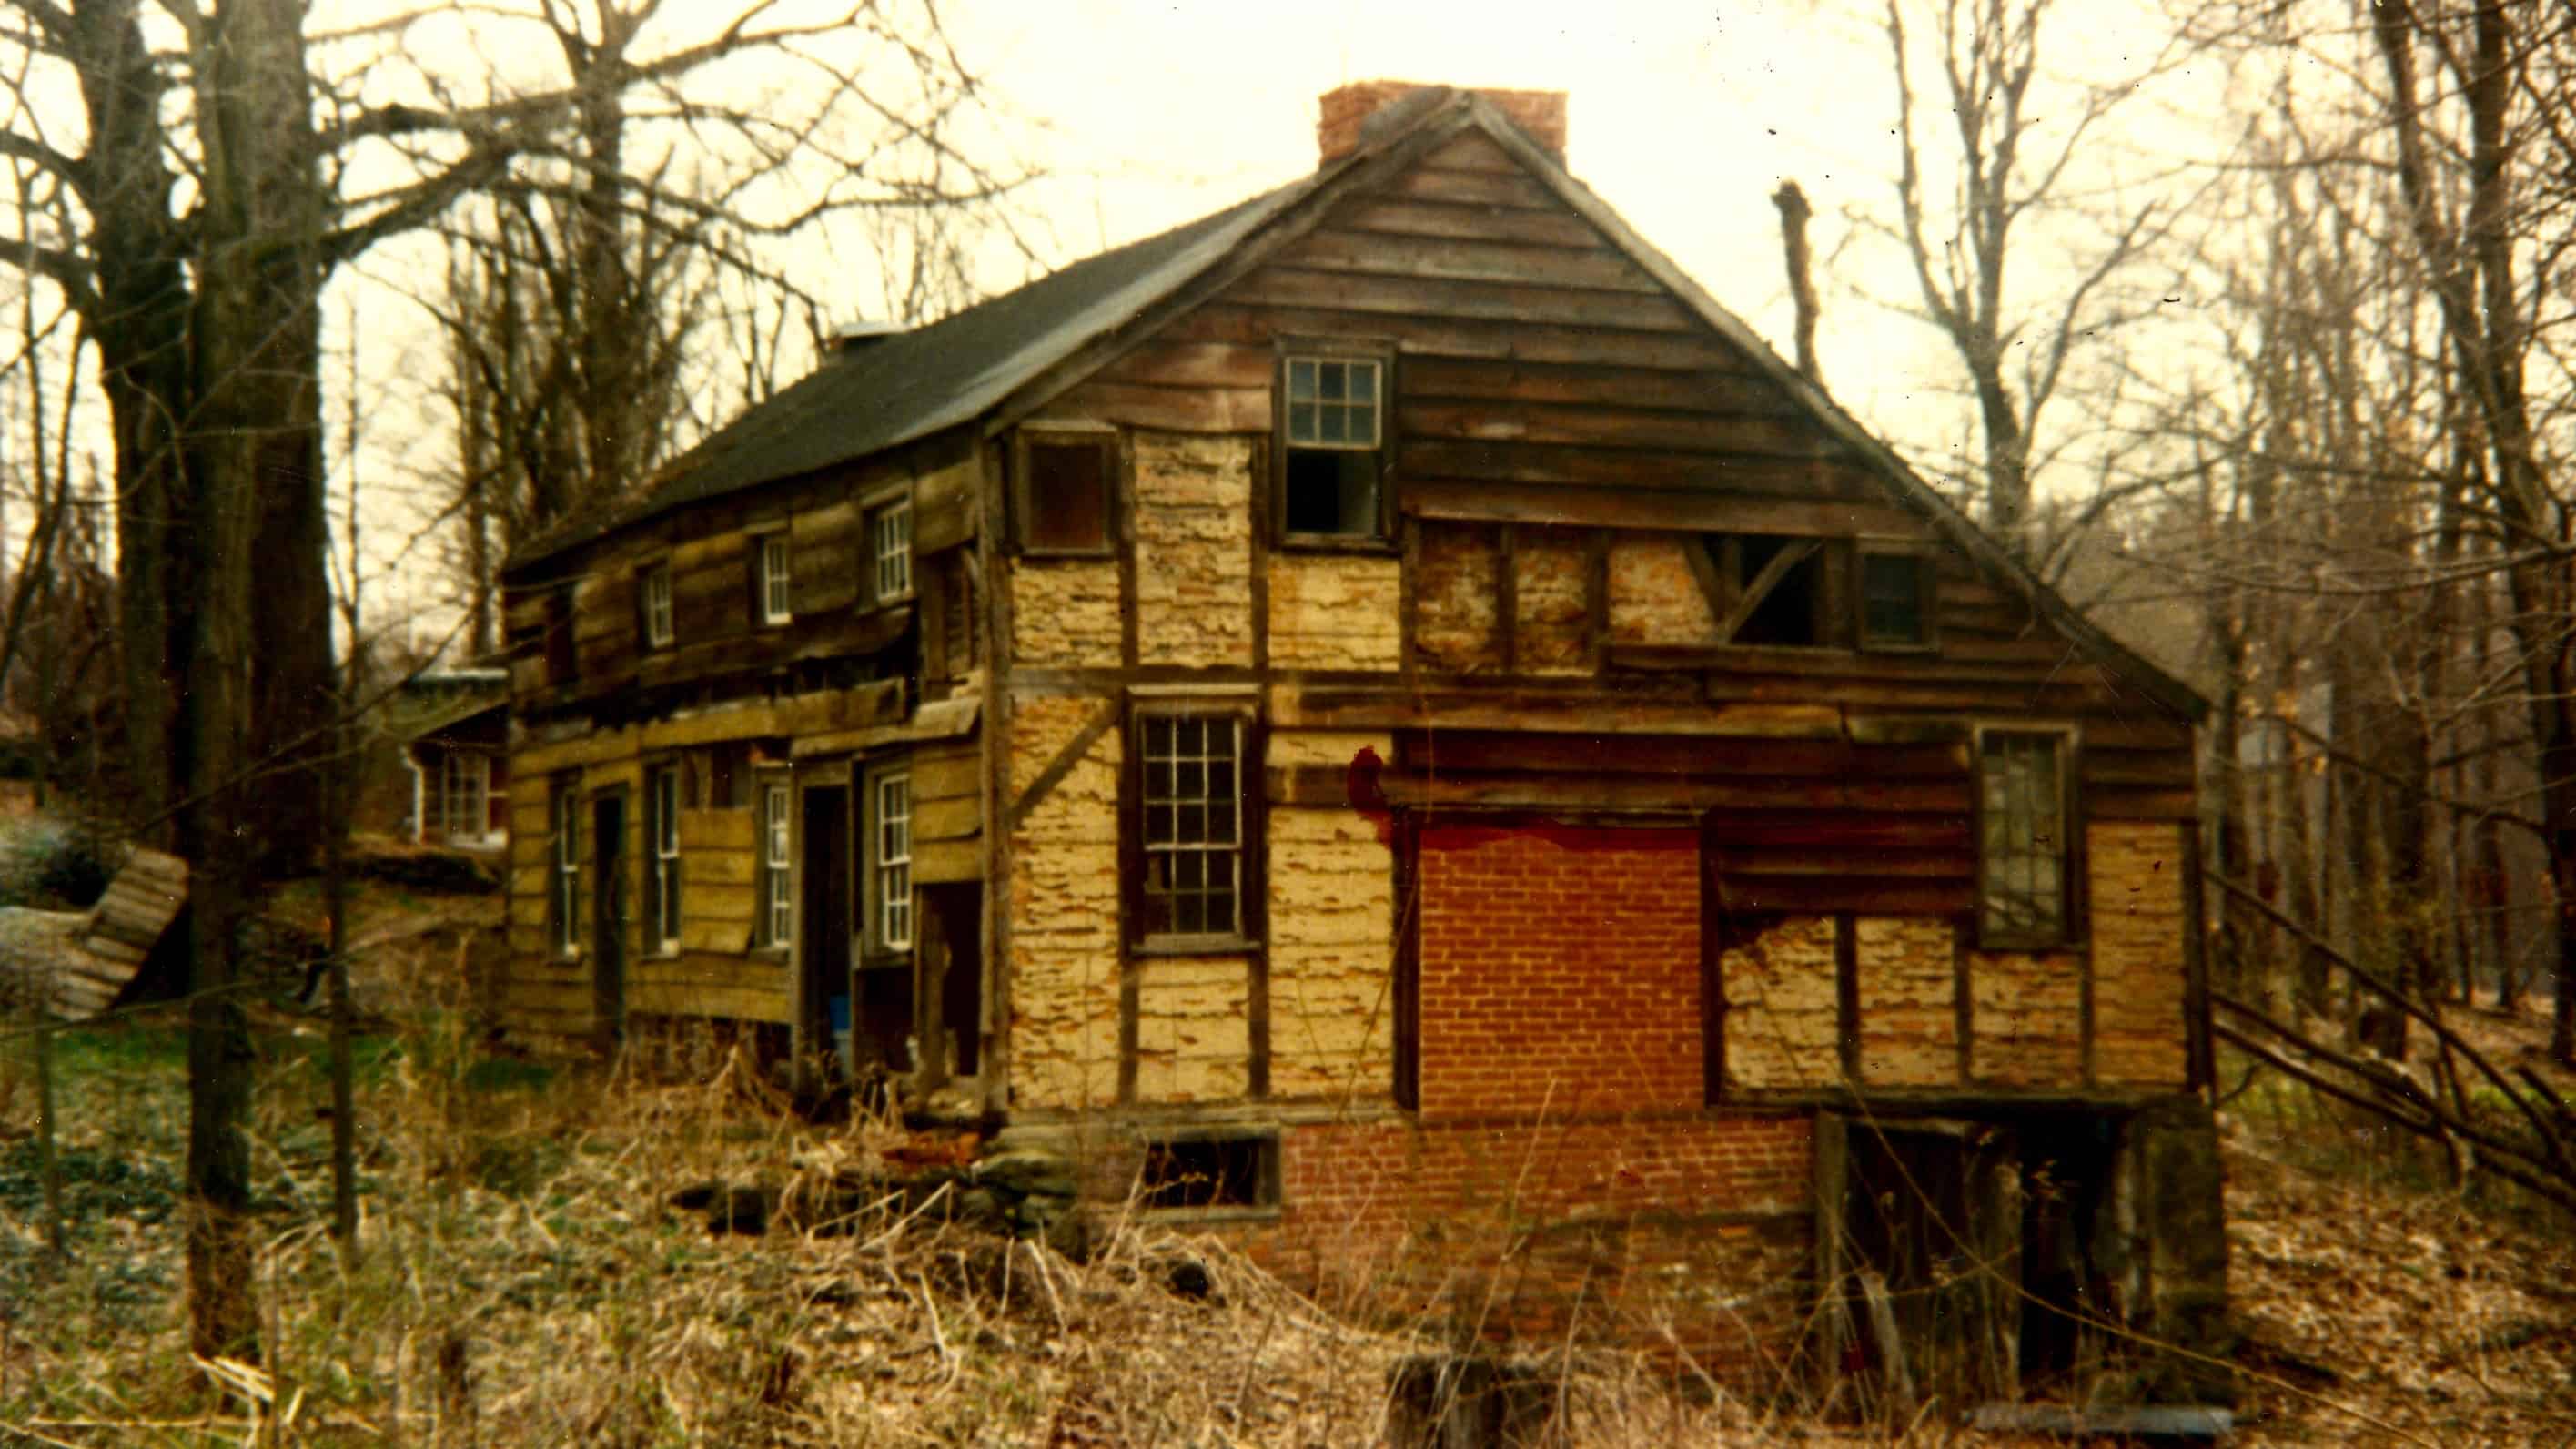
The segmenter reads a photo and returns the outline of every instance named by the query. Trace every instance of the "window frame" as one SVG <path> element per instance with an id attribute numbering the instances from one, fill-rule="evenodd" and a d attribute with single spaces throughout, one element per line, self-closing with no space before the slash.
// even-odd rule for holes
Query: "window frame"
<path id="1" fill-rule="evenodd" d="M 544 621 L 540 647 L 545 666 L 546 682 L 550 687 L 569 685 L 580 678 L 578 636 L 576 631 L 577 601 L 575 587 L 568 583 L 547 591 L 544 596 L 543 611 Z"/>
<path id="2" fill-rule="evenodd" d="M 862 596 L 868 608 L 888 607 L 916 598 L 916 560 L 913 550 L 913 500 L 909 489 L 887 493 L 861 506 L 861 536 L 865 547 Z M 878 538 L 880 523 L 900 518 L 902 539 L 899 553 L 888 553 Z M 888 563 L 898 557 L 901 562 L 902 577 L 899 588 L 887 586 Z"/>
<path id="3" fill-rule="evenodd" d="M 1118 429 L 1106 424 L 1071 422 L 1024 423 L 1014 433 L 1011 457 L 1010 513 L 1012 546 L 1023 556 L 1041 559 L 1099 559 L 1116 557 L 1122 545 L 1125 454 Z M 1033 446 L 1095 448 L 1103 454 L 1102 539 L 1096 548 L 1036 544 L 1032 530 L 1037 507 L 1031 490 L 1034 480 L 1030 456 Z"/>
<path id="4" fill-rule="evenodd" d="M 551 858 L 549 864 L 549 916 L 552 946 L 557 959 L 572 960 L 581 956 L 581 824 L 582 800 L 578 776 L 556 777 L 550 784 Z"/>
<path id="5" fill-rule="evenodd" d="M 1709 600 L 1719 636 L 1715 647 L 1731 651 L 1783 651 L 1783 657 L 1811 658 L 1820 651 L 1853 650 L 1856 640 L 1846 636 L 1846 623 L 1836 605 L 1837 590 L 1851 590 L 1849 576 L 1856 571 L 1850 538 L 1834 534 L 1734 528 L 1700 530 L 1689 555 Z M 1813 582 L 1805 600 L 1811 641 L 1802 643 L 1741 639 L 1740 634 L 1801 569 L 1811 569 Z M 1803 559 L 1790 565 L 1730 631 L 1724 627 L 1742 605 L 1751 584 L 1759 582 L 1765 567 L 1744 576 L 1744 543 L 1756 539 L 1782 539 L 1781 552 L 1811 545 Z"/>
<path id="6" fill-rule="evenodd" d="M 647 955 L 667 957 L 681 955 L 685 930 L 680 831 L 682 800 L 680 763 L 675 757 L 648 764 L 644 779 L 645 811 L 646 923 L 649 933 Z"/>
<path id="7" fill-rule="evenodd" d="M 862 932 L 863 954 L 883 959 L 909 955 L 918 940 L 917 890 L 913 876 L 915 803 L 911 791 L 911 766 L 908 760 L 887 762 L 862 772 L 864 793 L 861 823 L 865 831 L 862 854 L 864 927 Z M 887 787 L 899 786 L 903 797 L 901 856 L 890 858 L 887 851 Z M 888 873 L 900 871 L 900 900 Z M 902 929 L 899 938 L 892 928 L 899 917 Z"/>
<path id="8" fill-rule="evenodd" d="M 772 530 L 753 534 L 750 541 L 752 553 L 752 607 L 754 627 L 763 629 L 781 627 L 792 622 L 794 614 L 792 540 L 786 530 Z M 774 567 L 771 553 L 772 548 L 778 551 Z"/>
<path id="9" fill-rule="evenodd" d="M 792 777 L 786 771 L 758 771 L 754 776 L 754 792 L 758 801 L 755 823 L 757 845 L 756 950 L 779 951 L 791 950 L 795 936 L 794 850 L 795 846 L 796 791 Z"/>
<path id="10" fill-rule="evenodd" d="M 487 845 L 495 834 L 490 827 L 492 800 L 491 782 L 493 759 L 490 752 L 452 745 L 441 749 L 440 784 L 441 842 L 452 847 L 477 848 Z M 459 829 L 458 821 L 459 796 L 470 796 L 472 830 Z"/>
<path id="11" fill-rule="evenodd" d="M 1137 1172 L 1140 1214 L 1165 1223 L 1265 1220 L 1279 1217 L 1284 1205 L 1281 1134 L 1275 1126 L 1172 1126 L 1145 1136 Z M 1167 1157 L 1177 1149 L 1212 1147 L 1221 1151 L 1229 1147 L 1250 1151 L 1250 1201 L 1160 1204 L 1153 1201 L 1158 1189 L 1152 1178 L 1157 1154 Z M 1165 1185 L 1179 1186 L 1179 1178 Z"/>
<path id="12" fill-rule="evenodd" d="M 644 566 L 638 572 L 638 604 L 642 646 L 649 651 L 669 649 L 676 641 L 676 594 L 670 564 L 665 561 Z"/>
<path id="13" fill-rule="evenodd" d="M 1272 537 L 1281 549 L 1309 551 L 1392 552 L 1397 548 L 1395 527 L 1394 400 L 1398 394 L 1397 353 L 1391 339 L 1284 337 L 1275 340 L 1271 385 L 1272 412 L 1269 481 Z M 1377 372 L 1376 439 L 1370 448 L 1342 447 L 1319 443 L 1292 445 L 1289 435 L 1291 367 L 1299 361 L 1373 364 Z M 1375 515 L 1370 532 L 1345 534 L 1291 530 L 1288 498 L 1291 446 L 1330 451 L 1370 453 L 1375 462 Z"/>
<path id="14" fill-rule="evenodd" d="M 1246 695 L 1189 692 L 1165 694 L 1131 690 L 1124 740 L 1119 839 L 1121 856 L 1123 932 L 1130 952 L 1139 955 L 1238 955 L 1262 949 L 1267 883 L 1265 850 L 1266 820 L 1259 781 L 1265 741 L 1256 698 Z M 1147 732 L 1151 721 L 1184 718 L 1230 720 L 1236 731 L 1235 784 L 1236 838 L 1231 848 L 1236 867 L 1234 931 L 1156 932 L 1146 930 L 1151 848 L 1146 838 L 1148 781 Z"/>
<path id="15" fill-rule="evenodd" d="M 1980 950 L 2044 952 L 2068 949 L 2084 941 L 2081 841 L 2084 833 L 2077 783 L 2081 745 L 2079 730 L 2071 724 L 1979 724 L 1972 730 L 1970 766 L 1972 844 L 1975 854 L 1975 890 L 1972 925 Z M 1993 928 L 1988 909 L 1996 861 L 1988 845 L 1987 753 L 1990 740 L 2045 740 L 2054 748 L 2056 775 L 2058 901 L 2055 929 L 2020 932 Z"/>
<path id="16" fill-rule="evenodd" d="M 1933 546 L 1918 540 L 1860 537 L 1852 541 L 1850 583 L 1853 612 L 1852 625 L 1854 646 L 1865 653 L 1930 653 L 1939 650 L 1937 556 Z M 1914 561 L 1916 568 L 1916 606 L 1922 627 L 1919 638 L 1908 640 L 1873 635 L 1869 629 L 1868 564 L 1873 557 L 1906 557 Z"/>

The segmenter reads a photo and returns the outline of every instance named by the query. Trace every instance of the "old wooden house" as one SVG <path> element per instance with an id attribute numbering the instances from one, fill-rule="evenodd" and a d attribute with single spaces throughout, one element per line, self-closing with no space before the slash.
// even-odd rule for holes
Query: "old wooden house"
<path id="1" fill-rule="evenodd" d="M 2006 1395 L 2113 1360 L 2130 1334 L 2211 1345 L 2224 1305 L 2195 883 L 2194 695 L 2069 608 L 1566 172 L 1563 97 L 1363 83 L 1326 96 L 1313 175 L 907 334 L 867 333 L 669 468 L 618 514 L 568 527 L 512 563 L 511 1027 L 524 1036 L 595 1040 L 698 1017 L 753 1024 L 782 1051 L 890 1075 L 917 1119 L 982 1124 L 1009 1153 L 1063 1155 L 1094 1199 L 1227 1228 L 1290 1269 L 1508 1326 L 1666 1328 L 1702 1362 L 1754 1375 L 1792 1354 L 1966 1397 Z"/>

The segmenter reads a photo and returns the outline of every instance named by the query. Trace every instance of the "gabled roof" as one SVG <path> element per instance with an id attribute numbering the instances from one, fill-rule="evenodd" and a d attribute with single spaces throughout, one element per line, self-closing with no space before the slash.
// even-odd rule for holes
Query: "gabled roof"
<path id="1" fill-rule="evenodd" d="M 1472 127 L 1486 133 L 1552 194 L 1601 233 L 1792 397 L 1815 421 L 1869 464 L 1896 497 L 1981 567 L 2021 588 L 2040 616 L 2168 707 L 2198 719 L 2210 706 L 2189 686 L 2106 634 L 1774 351 L 1492 104 L 1467 91 L 1435 86 L 1391 104 L 1365 125 L 1358 148 L 1305 178 L 1165 233 L 1096 256 L 920 330 L 871 344 L 856 356 L 825 363 L 808 377 L 744 414 L 664 469 L 659 483 L 630 505 L 567 524 L 527 545 L 510 563 L 514 571 L 610 531 L 697 502 L 857 460 L 987 416 L 1021 416 L 1110 361 L 1118 350 L 1196 299 L 1209 279 L 1235 271 L 1314 226 L 1346 190 L 1375 183 L 1391 159 L 1410 158 Z"/>
<path id="2" fill-rule="evenodd" d="M 622 526 L 761 483 L 801 476 L 921 439 L 972 420 L 1001 398 L 1093 338 L 1118 326 L 1232 249 L 1243 236 L 1322 179 L 1313 175 L 1155 236 L 1104 252 L 925 327 L 868 344 L 853 356 L 826 360 L 801 380 L 747 411 L 660 470 L 659 481 L 637 498 L 556 527 L 521 549 L 510 562 L 514 571 Z"/>

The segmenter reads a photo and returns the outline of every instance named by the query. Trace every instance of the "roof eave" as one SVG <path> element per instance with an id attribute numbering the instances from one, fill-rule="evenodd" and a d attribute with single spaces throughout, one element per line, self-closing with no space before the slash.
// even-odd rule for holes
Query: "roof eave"
<path id="1" fill-rule="evenodd" d="M 1896 485 L 1900 497 L 1973 559 L 2017 583 L 2041 615 L 2080 644 L 2108 659 L 2125 674 L 2134 674 L 2152 699 L 2198 723 L 2213 707 L 2197 690 L 2104 632 L 2029 568 L 2028 564 L 1965 515 L 1820 388 L 1784 360 L 1759 335 L 1702 289 L 1692 278 L 1492 106 L 1470 94 L 1467 107 L 1478 125 L 1564 202 L 1599 229 L 1730 342 L 1739 347 L 1843 442 Z"/>

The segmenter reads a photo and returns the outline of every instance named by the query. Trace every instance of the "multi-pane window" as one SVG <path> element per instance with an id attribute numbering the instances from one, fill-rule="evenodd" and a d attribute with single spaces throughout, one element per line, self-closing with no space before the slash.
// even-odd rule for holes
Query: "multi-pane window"
<path id="1" fill-rule="evenodd" d="M 444 753 L 441 772 L 440 811 L 441 831 L 448 843 L 462 845 L 481 844 L 490 834 L 490 758 L 473 750 L 451 749 Z"/>
<path id="2" fill-rule="evenodd" d="M 1154 714 L 1143 718 L 1140 731 L 1142 876 L 1139 905 L 1144 936 L 1241 936 L 1245 865 L 1242 792 L 1243 720 L 1233 715 Z"/>
<path id="3" fill-rule="evenodd" d="M 559 955 L 572 956 L 579 950 L 580 888 L 580 803 L 577 791 L 568 784 L 558 784 L 552 799 L 553 823 L 552 891 L 551 912 L 555 948 Z"/>
<path id="4" fill-rule="evenodd" d="M 792 789 L 786 782 L 766 783 L 761 791 L 761 861 L 760 936 L 764 946 L 783 947 L 792 942 L 793 920 L 792 874 L 790 868 L 791 817 Z"/>
<path id="5" fill-rule="evenodd" d="M 1980 939 L 1989 947 L 2044 947 L 2067 941 L 2070 923 L 2070 828 L 2066 782 L 2067 736 L 2051 732 L 1985 731 L 1979 737 L 1977 761 L 1978 897 Z"/>
<path id="6" fill-rule="evenodd" d="M 647 833 L 649 841 L 647 911 L 651 939 L 657 952 L 678 953 L 681 943 L 680 781 L 677 766 L 664 765 L 651 770 L 647 778 Z"/>
<path id="7" fill-rule="evenodd" d="M 1330 538 L 1376 538 L 1383 532 L 1380 492 L 1384 365 L 1375 359 L 1290 355 L 1283 360 L 1282 442 L 1283 446 L 1282 525 L 1285 534 Z"/>
<path id="8" fill-rule="evenodd" d="M 866 518 L 872 565 L 872 602 L 891 603 L 908 595 L 911 590 L 912 555 L 911 550 L 912 526 L 911 506 L 908 500 L 898 500 L 871 511 Z"/>
<path id="9" fill-rule="evenodd" d="M 792 616 L 792 582 L 789 539 L 784 533 L 762 536 L 758 541 L 757 585 L 760 622 L 765 626 L 788 623 Z"/>
<path id="10" fill-rule="evenodd" d="M 873 783 L 874 845 L 873 876 L 877 946 L 890 951 L 907 949 L 913 944 L 913 907 L 911 885 L 911 843 L 912 811 L 908 772 L 879 775 Z"/>
<path id="11" fill-rule="evenodd" d="M 645 572 L 642 585 L 642 618 L 646 646 L 656 648 L 668 646 L 674 639 L 673 582 L 668 566 L 658 566 Z"/>
<path id="12" fill-rule="evenodd" d="M 1932 566 L 1929 558 L 1916 552 L 1863 547 L 1859 555 L 1860 643 L 1866 648 L 1919 648 L 1932 643 Z"/>

